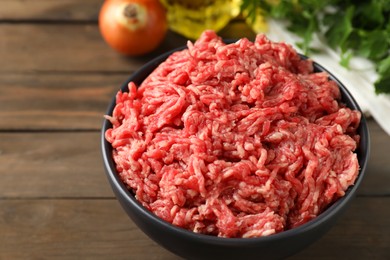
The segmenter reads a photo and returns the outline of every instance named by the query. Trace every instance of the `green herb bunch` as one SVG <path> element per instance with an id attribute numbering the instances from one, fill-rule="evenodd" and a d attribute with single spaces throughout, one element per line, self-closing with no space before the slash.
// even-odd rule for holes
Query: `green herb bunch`
<path id="1" fill-rule="evenodd" d="M 341 54 L 340 64 L 348 68 L 349 64 L 350 58 L 356 55 L 365 57 L 376 63 L 376 70 L 379 76 L 375 84 L 375 93 L 390 93 L 390 0 L 289 0 L 266 1 L 262 0 L 243 0 L 241 7 L 248 15 L 251 21 L 255 20 L 256 10 L 262 10 L 263 14 L 270 17 L 289 21 L 288 29 L 303 39 L 298 45 L 308 55 L 312 50 L 310 46 L 315 32 L 323 37 L 329 46 L 334 49 L 340 50 Z"/>

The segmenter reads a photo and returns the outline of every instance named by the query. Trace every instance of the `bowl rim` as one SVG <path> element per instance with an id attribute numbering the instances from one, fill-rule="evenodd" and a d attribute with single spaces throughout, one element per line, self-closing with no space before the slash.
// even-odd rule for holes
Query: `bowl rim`
<path id="1" fill-rule="evenodd" d="M 354 184 L 345 191 L 345 195 L 334 202 L 315 218 L 297 227 L 267 236 L 248 238 L 227 238 L 197 233 L 174 225 L 162 219 L 144 207 L 126 187 L 116 172 L 115 164 L 112 158 L 112 146 L 105 138 L 105 131 L 113 126 L 107 119 L 104 119 L 101 131 L 101 148 L 106 174 L 108 178 L 128 204 L 135 208 L 146 217 L 157 223 L 162 227 L 187 237 L 192 240 L 196 240 L 212 244 L 223 244 L 229 246 L 254 245 L 260 242 L 272 242 L 277 240 L 290 238 L 298 234 L 306 232 L 315 229 L 337 215 L 338 212 L 345 207 L 354 196 L 364 177 L 370 155 L 370 148 L 371 146 L 370 135 L 366 118 L 359 105 L 345 86 L 330 72 L 318 63 L 313 60 L 314 72 L 326 72 L 331 80 L 335 81 L 340 89 L 342 97 L 342 102 L 347 103 L 347 107 L 360 111 L 361 115 L 361 120 L 358 129 L 360 136 L 360 142 L 359 146 L 365 146 L 364 152 L 354 151 L 360 154 L 359 163 L 360 168 L 358 176 Z M 172 53 L 186 49 L 186 46 L 182 46 L 164 53 L 151 60 L 137 70 L 124 82 L 119 90 L 127 92 L 128 83 L 141 75 L 146 71 L 151 72 Z M 111 115 L 116 103 L 115 94 L 106 111 L 106 115 Z M 299 54 L 302 59 L 310 59 L 309 57 Z"/>

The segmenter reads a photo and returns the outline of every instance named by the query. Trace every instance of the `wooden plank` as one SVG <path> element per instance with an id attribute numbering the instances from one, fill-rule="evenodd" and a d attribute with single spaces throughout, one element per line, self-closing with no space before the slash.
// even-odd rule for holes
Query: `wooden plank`
<path id="1" fill-rule="evenodd" d="M 99 130 L 102 124 L 103 116 L 108 106 L 115 94 L 119 89 L 122 83 L 126 81 L 130 74 L 71 74 L 40 74 L 5 74 L 0 77 L 0 130 L 21 130 L 60 129 L 77 130 L 90 129 Z"/>
<path id="2" fill-rule="evenodd" d="M 0 259 L 24 259 L 28 258 L 41 259 L 141 259 L 180 259 L 157 245 L 143 234 L 128 218 L 115 200 L 0 200 L 0 228 L 1 232 L 0 241 Z M 321 239 L 290 259 L 390 259 L 390 212 L 389 208 L 390 198 L 376 198 L 357 198 L 348 210 L 331 230 Z"/>
<path id="3" fill-rule="evenodd" d="M 48 132 L 26 133 L 17 133 L 0 133 L 0 198 L 37 197 L 46 197 L 50 198 L 63 197 L 113 197 L 112 193 L 104 174 L 99 142 L 100 132 L 62 132 L 52 133 Z M 373 156 L 368 168 L 367 175 L 358 194 L 362 196 L 379 195 L 389 195 L 390 172 L 389 165 L 386 160 L 390 148 L 389 139 L 386 135 L 374 134 L 373 139 Z M 374 124 L 370 124 L 372 129 L 376 129 Z M 378 145 L 381 140 L 383 145 Z"/>
<path id="4" fill-rule="evenodd" d="M 381 195 L 390 195 L 390 165 L 389 161 L 390 149 L 390 137 L 380 127 L 372 118 L 368 123 L 370 133 L 371 147 L 371 153 L 366 174 L 360 189 L 360 194 Z"/>
<path id="5" fill-rule="evenodd" d="M 73 72 L 131 72 L 137 69 L 145 63 L 163 52 L 185 44 L 186 40 L 178 35 L 171 33 L 156 51 L 141 57 L 126 57 L 117 53 L 109 47 L 103 40 L 98 29 L 98 25 L 74 24 L 0 24 L 0 74 L 16 72 L 54 72 L 58 71 Z M 40 55 L 35 55 L 38 50 Z"/>
<path id="6" fill-rule="evenodd" d="M 370 259 L 390 259 L 390 197 L 374 197 L 372 198 L 356 198 L 347 211 L 339 220 L 335 226 L 321 239 L 307 249 L 291 259 Z"/>
<path id="7" fill-rule="evenodd" d="M 77 0 L 55 0 L 57 1 L 49 0 L 0 0 L 0 21 L 36 21 L 34 20 L 43 21 L 97 21 L 98 14 L 102 1 L 100 0 L 85 0 L 81 1 Z"/>
<path id="8" fill-rule="evenodd" d="M 0 259 L 143 259 L 147 255 L 149 259 L 176 259 L 173 255 L 155 244 L 134 225 L 120 207 L 118 202 L 114 200 L 0 200 Z"/>
<path id="9" fill-rule="evenodd" d="M 60 197 L 75 198 L 81 197 L 108 198 L 113 198 L 113 194 L 106 179 L 100 149 L 100 132 L 79 132 L 61 133 L 39 132 L 37 133 L 0 133 L 0 198 L 56 198 Z"/>

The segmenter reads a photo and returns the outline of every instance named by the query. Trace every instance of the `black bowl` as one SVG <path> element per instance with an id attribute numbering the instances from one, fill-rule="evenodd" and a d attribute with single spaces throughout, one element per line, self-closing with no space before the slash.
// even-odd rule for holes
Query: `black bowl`
<path id="1" fill-rule="evenodd" d="M 360 166 L 360 172 L 354 186 L 350 187 L 344 196 L 338 200 L 316 218 L 296 228 L 272 235 L 258 238 L 223 238 L 199 234 L 177 227 L 161 219 L 142 206 L 125 186 L 118 176 L 112 156 L 112 148 L 110 143 L 105 140 L 104 134 L 106 130 L 112 127 L 111 123 L 107 120 L 104 121 L 101 134 L 101 145 L 106 173 L 112 189 L 124 210 L 138 227 L 153 240 L 171 252 L 187 259 L 280 259 L 297 253 L 324 235 L 336 222 L 338 218 L 345 210 L 352 200 L 362 181 L 366 169 L 369 156 L 370 146 L 369 133 L 366 120 L 362 112 L 362 117 L 358 132 L 361 138 L 357 153 Z M 122 85 L 121 90 L 126 92 L 128 83 L 132 81 L 139 85 L 156 67 L 175 51 L 186 48 L 182 47 L 171 51 L 160 56 L 149 62 L 135 73 Z M 340 81 L 333 76 L 321 66 L 314 62 L 315 71 L 326 71 L 339 86 L 341 90 L 343 102 L 350 108 L 361 111 L 357 103 Z M 115 104 L 114 97 L 108 108 L 107 115 L 111 115 Z"/>

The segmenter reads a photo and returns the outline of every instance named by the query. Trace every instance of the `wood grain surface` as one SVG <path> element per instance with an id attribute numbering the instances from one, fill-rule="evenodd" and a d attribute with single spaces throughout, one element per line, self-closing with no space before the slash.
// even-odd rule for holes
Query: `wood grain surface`
<path id="1" fill-rule="evenodd" d="M 16 200 L 0 200 L 0 229 L 2 233 L 0 237 L 0 258 L 5 259 L 130 259 L 180 259 L 152 241 L 137 228 L 126 216 L 116 200 L 110 199 L 20 199 Z M 388 231 L 390 224 L 390 212 L 382 210 L 390 204 L 390 198 L 357 198 L 348 210 L 340 219 L 337 225 L 333 228 L 322 238 L 300 253 L 289 259 L 389 259 L 390 255 L 388 248 Z M 371 214 L 362 214 L 362 207 Z M 372 220 L 372 216 L 376 216 L 375 221 Z"/>
<path id="2" fill-rule="evenodd" d="M 0 0 L 0 21 L 15 22 L 15 23 L 28 22 L 30 23 L 35 22 L 58 22 L 60 21 L 70 23 L 81 22 L 92 22 L 96 24 L 99 10 L 103 2 L 102 0 L 55 0 L 57 1 L 49 0 Z"/>
<path id="3" fill-rule="evenodd" d="M 151 54 L 141 57 L 124 57 L 111 50 L 101 38 L 97 23 L 98 12 L 103 1 L 93 0 L 82 1 L 74 0 L 0 0 L 0 259 L 180 259 L 155 243 L 142 233 L 127 216 L 114 197 L 105 175 L 100 150 L 100 129 L 106 108 L 121 85 L 136 70 L 156 56 L 163 52 L 185 44 L 188 40 L 170 31 L 159 48 Z M 390 259 L 390 139 L 374 120 L 369 119 L 372 150 L 366 176 L 356 198 L 339 221 L 325 236 L 303 251 L 289 259 Z M 230 29 L 245 35 L 247 29 L 241 31 L 239 25 L 233 24 L 222 32 L 228 36 Z"/>
<path id="4" fill-rule="evenodd" d="M 0 83 L 3 87 L 0 90 L 0 126 L 0 130 L 15 130 L 19 129 L 28 130 L 46 129 L 69 130 L 89 130 L 87 129 L 99 130 L 101 126 L 104 114 L 111 100 L 122 84 L 128 78 L 130 74 L 84 74 L 74 73 L 70 74 L 64 73 L 42 74 L 31 73 L 19 74 L 13 74 L 11 73 L 0 76 Z"/>
<path id="5" fill-rule="evenodd" d="M 100 73 L 131 73 L 149 60 L 170 49 L 184 45 L 187 40 L 173 33 L 169 33 L 169 37 L 164 41 L 158 49 L 147 55 L 140 57 L 135 57 L 131 58 L 122 56 L 111 49 L 108 46 L 102 39 L 96 24 L 41 23 L 23 23 L 19 24 L 11 23 L 0 23 L 0 36 L 2 49 L 0 47 L 0 74 L 8 73 L 55 72 L 89 73 L 93 72 Z M 36 49 L 41 49 L 40 55 L 35 55 Z"/>

